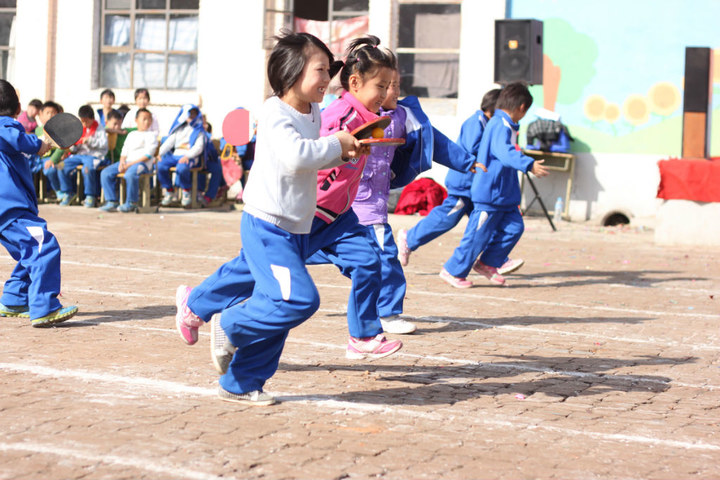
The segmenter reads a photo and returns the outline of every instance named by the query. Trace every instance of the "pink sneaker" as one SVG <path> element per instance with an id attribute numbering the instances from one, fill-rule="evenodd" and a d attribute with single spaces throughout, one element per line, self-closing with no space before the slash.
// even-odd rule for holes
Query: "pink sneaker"
<path id="1" fill-rule="evenodd" d="M 364 338 L 358 338 L 350 337 L 346 352 L 346 358 L 356 360 L 368 358 L 372 360 L 386 357 L 396 352 L 402 348 L 402 342 L 398 340 L 387 340 L 385 336 L 381 333 L 374 337 Z"/>
<path id="2" fill-rule="evenodd" d="M 455 277 L 448 272 L 443 268 L 439 275 L 441 279 L 442 279 L 453 287 L 463 289 L 472 287 L 473 283 L 465 278 Z"/>
<path id="3" fill-rule="evenodd" d="M 192 289 L 188 286 L 182 285 L 176 289 L 176 304 L 177 308 L 176 321 L 176 327 L 183 340 L 189 345 L 194 345 L 198 340 L 198 329 L 204 322 L 195 315 L 187 306 L 187 301 Z"/>
<path id="4" fill-rule="evenodd" d="M 408 246 L 407 241 L 407 231 L 404 229 L 400 229 L 398 233 L 397 243 L 398 251 L 398 259 L 402 266 L 407 266 L 409 262 L 409 257 L 412 252 Z"/>
<path id="5" fill-rule="evenodd" d="M 480 274 L 484 276 L 492 283 L 496 285 L 500 286 L 505 284 L 505 278 L 499 273 L 497 268 L 489 266 L 483 263 L 478 259 L 474 265 L 473 270 Z"/>
<path id="6" fill-rule="evenodd" d="M 503 276 L 511 273 L 521 268 L 524 264 L 524 259 L 508 259 L 502 266 L 497 269 L 498 273 Z"/>

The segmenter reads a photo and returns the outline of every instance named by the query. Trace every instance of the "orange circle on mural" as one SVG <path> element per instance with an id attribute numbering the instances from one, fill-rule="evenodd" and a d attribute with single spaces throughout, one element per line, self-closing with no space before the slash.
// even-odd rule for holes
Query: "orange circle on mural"
<path id="1" fill-rule="evenodd" d="M 584 107 L 584 111 L 585 115 L 589 120 L 594 121 L 600 120 L 603 116 L 604 110 L 605 112 L 606 101 L 603 96 L 597 95 L 591 95 L 586 99 Z"/>
<path id="2" fill-rule="evenodd" d="M 674 84 L 667 82 L 661 82 L 652 86 L 647 94 L 652 112 L 661 115 L 671 115 L 680 105 L 680 93 L 678 89 Z"/>
<path id="3" fill-rule="evenodd" d="M 649 118 L 649 106 L 646 98 L 638 94 L 635 94 L 628 96 L 623 105 L 623 113 L 627 121 L 633 125 L 639 125 L 647 122 Z"/>
<path id="4" fill-rule="evenodd" d="M 620 109 L 618 105 L 613 103 L 608 103 L 605 108 L 604 117 L 607 122 L 611 123 L 615 123 L 619 119 L 620 115 Z"/>

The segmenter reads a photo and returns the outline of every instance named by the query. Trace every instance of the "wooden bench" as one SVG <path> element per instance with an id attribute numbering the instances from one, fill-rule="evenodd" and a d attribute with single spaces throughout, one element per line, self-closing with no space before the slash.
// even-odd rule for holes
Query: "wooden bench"
<path id="1" fill-rule="evenodd" d="M 158 205 L 152 205 L 151 182 L 154 177 L 154 173 L 149 172 L 143 173 L 138 176 L 139 184 L 138 213 L 157 213 L 159 209 Z M 120 180 L 119 185 L 119 195 L 118 197 L 121 203 L 125 202 L 126 192 L 126 183 L 124 177 L 124 173 L 118 173 L 116 178 Z"/>
<path id="2" fill-rule="evenodd" d="M 198 174 L 202 173 L 206 175 L 210 175 L 210 172 L 201 167 L 190 168 L 191 176 L 191 204 L 190 208 L 195 209 L 199 208 L 199 204 L 197 200 L 198 194 Z M 172 174 L 176 172 L 176 167 L 171 167 L 169 170 Z"/>

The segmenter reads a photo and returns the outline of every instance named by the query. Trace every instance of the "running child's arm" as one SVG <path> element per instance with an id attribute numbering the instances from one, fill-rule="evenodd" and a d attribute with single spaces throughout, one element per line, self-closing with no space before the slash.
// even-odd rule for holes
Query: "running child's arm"
<path id="1" fill-rule="evenodd" d="M 318 170 L 333 167 L 343 164 L 342 156 L 344 151 L 340 138 L 334 135 L 323 137 L 316 139 L 302 137 L 293 124 L 292 119 L 286 116 L 277 116 L 264 122 L 265 134 L 270 136 L 273 140 L 282 160 L 289 170 Z"/>
<path id="2" fill-rule="evenodd" d="M 530 172 L 533 166 L 534 159 L 525 155 L 516 148 L 512 140 L 512 133 L 510 128 L 502 128 L 494 131 L 490 143 L 490 153 L 496 158 L 505 166 L 521 171 L 525 173 Z"/>

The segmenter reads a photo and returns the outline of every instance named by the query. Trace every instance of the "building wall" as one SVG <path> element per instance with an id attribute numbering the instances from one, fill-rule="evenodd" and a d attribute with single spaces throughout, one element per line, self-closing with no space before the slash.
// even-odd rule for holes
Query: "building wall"
<path id="1" fill-rule="evenodd" d="M 574 0 L 463 0 L 462 9 L 458 99 L 426 99 L 420 100 L 435 126 L 452 139 L 457 137 L 461 123 L 478 108 L 483 94 L 496 86 L 493 82 L 494 44 L 494 20 L 504 18 L 535 18 L 545 21 L 545 56 L 561 71 L 560 80 L 545 81 L 543 86 L 532 87 L 536 106 L 550 107 L 560 113 L 576 139 L 572 149 L 579 154 L 570 208 L 573 219 L 582 220 L 603 216 L 608 209 L 617 208 L 639 216 L 652 215 L 656 204 L 654 196 L 657 185 L 656 159 L 680 154 L 681 104 L 676 104 L 672 110 L 654 110 L 651 92 L 663 85 L 666 95 L 682 95 L 685 44 L 716 46 L 712 21 L 697 21 L 689 28 L 690 14 L 671 15 L 667 12 L 684 12 L 682 0 L 626 2 L 616 0 L 584 6 Z M 267 53 L 263 48 L 263 0 L 231 1 L 201 0 L 199 13 L 198 88 L 191 91 L 151 91 L 151 108 L 160 118 L 162 129 L 167 129 L 182 103 L 199 103 L 219 137 L 224 114 L 239 105 L 256 112 L 266 95 L 265 62 Z M 101 0 L 24 0 L 18 3 L 15 81 L 24 103 L 35 97 L 45 99 L 47 75 L 47 33 L 49 6 L 57 2 L 57 36 L 55 43 L 54 99 L 72 113 L 83 103 L 97 103 L 103 85 L 93 85 Z M 370 32 L 379 36 L 384 45 L 394 47 L 398 8 L 393 0 L 370 0 Z M 622 115 L 622 105 L 632 96 L 651 109 L 646 119 Z M 708 19 L 720 17 L 720 1 L 696 0 Z M 712 122 L 712 154 L 720 154 L 720 121 Z M 132 90 L 115 89 L 118 103 L 134 104 Z M 563 187 L 562 173 L 549 184 L 548 202 L 553 203 L 556 189 Z M 427 175 L 442 183 L 447 170 L 435 166 Z M 604 106 L 600 116 L 593 116 L 592 104 Z M 715 118 L 720 105 L 716 75 Z M 522 123 L 526 125 L 535 117 L 532 109 Z M 613 106 L 620 111 L 617 118 L 610 115 Z M 716 71 L 720 71 L 720 61 L 716 61 Z"/>

